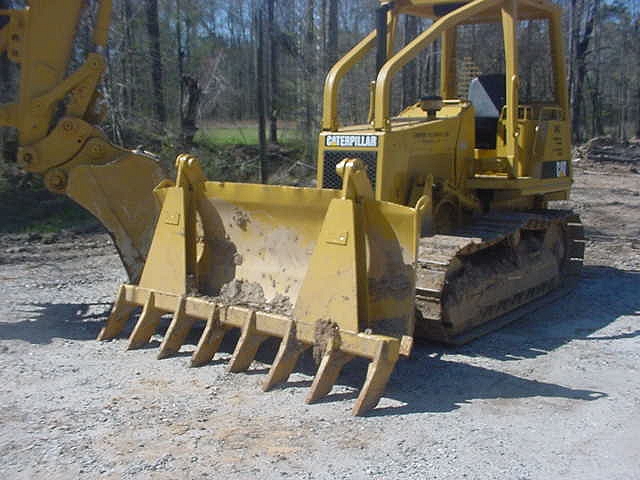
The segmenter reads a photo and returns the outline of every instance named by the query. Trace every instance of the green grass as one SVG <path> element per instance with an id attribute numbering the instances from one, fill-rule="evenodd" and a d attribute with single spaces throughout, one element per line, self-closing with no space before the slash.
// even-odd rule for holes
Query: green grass
<path id="1" fill-rule="evenodd" d="M 256 126 L 250 126 L 222 126 L 206 127 L 199 130 L 196 135 L 195 140 L 198 143 L 213 147 L 227 145 L 255 145 L 259 144 L 258 131 Z M 280 144 L 294 146 L 300 144 L 303 139 L 301 133 L 297 130 L 290 128 L 280 128 L 278 132 L 278 139 Z"/>

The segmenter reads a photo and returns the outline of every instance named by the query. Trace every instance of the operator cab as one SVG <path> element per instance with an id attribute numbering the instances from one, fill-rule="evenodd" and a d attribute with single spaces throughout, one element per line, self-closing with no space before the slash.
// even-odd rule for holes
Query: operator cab
<path id="1" fill-rule="evenodd" d="M 562 10 L 550 0 L 523 0 L 455 2 L 448 0 L 380 0 L 375 29 L 331 68 L 326 78 L 322 126 L 318 151 L 318 184 L 326 188 L 340 188 L 341 180 L 334 174 L 337 163 L 344 158 L 358 158 L 364 161 L 377 199 L 409 204 L 429 176 L 455 190 L 459 197 L 480 191 L 492 192 L 494 206 L 531 205 L 530 199 L 566 200 L 571 183 L 571 146 L 562 34 Z M 369 107 L 366 122 L 345 126 L 340 123 L 338 91 L 344 78 L 371 51 L 375 51 L 375 75 L 369 85 Z M 419 17 L 426 29 L 410 38 L 402 28 L 407 17 Z M 432 97 L 418 101 L 420 94 L 428 94 Z M 403 77 L 402 90 L 397 80 L 401 73 Z M 407 42 L 397 41 L 403 33 Z M 414 97 L 417 103 L 406 106 Z"/>

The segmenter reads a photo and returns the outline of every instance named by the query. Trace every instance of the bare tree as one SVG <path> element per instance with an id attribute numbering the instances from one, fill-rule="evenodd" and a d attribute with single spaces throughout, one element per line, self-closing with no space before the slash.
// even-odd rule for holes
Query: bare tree
<path id="1" fill-rule="evenodd" d="M 266 125 L 265 102 L 266 79 L 264 69 L 264 17 L 263 9 L 259 8 L 255 14 L 256 48 L 256 84 L 257 88 L 256 103 L 256 107 L 258 118 L 259 148 L 259 182 L 262 183 L 266 180 Z"/>
<path id="2" fill-rule="evenodd" d="M 640 139 L 640 79 L 638 74 L 636 77 L 636 119 L 635 134 L 636 138 Z M 636 39 L 640 38 L 640 19 L 637 19 L 634 26 L 634 31 Z M 636 65 L 640 65 L 640 49 L 636 43 L 636 59 L 637 57 Z"/>
<path id="3" fill-rule="evenodd" d="M 327 34 L 326 53 L 327 63 L 326 67 L 329 68 L 337 61 L 338 57 L 338 16 L 339 0 L 329 0 L 328 9 Z"/>
<path id="4" fill-rule="evenodd" d="M 158 0 L 146 0 L 146 12 L 149 49 L 151 60 L 151 70 L 153 93 L 154 97 L 153 102 L 156 118 L 164 128 L 167 118 L 166 108 L 164 101 L 164 91 L 163 76 L 162 57 L 160 45 L 160 33 L 158 13 Z"/>
<path id="5" fill-rule="evenodd" d="M 303 70 L 305 77 L 302 82 L 304 86 L 304 112 L 303 133 L 306 139 L 306 151 L 309 161 L 313 155 L 315 147 L 315 140 L 313 135 L 314 115 L 317 111 L 314 107 L 317 103 L 314 86 L 312 83 L 315 80 L 317 68 L 316 42 L 315 13 L 315 0 L 306 0 L 306 6 L 304 25 L 303 64 Z"/>
<path id="6" fill-rule="evenodd" d="M 269 137 L 269 141 L 274 144 L 278 143 L 278 94 L 278 52 L 277 29 L 274 17 L 274 12 L 275 0 L 267 0 L 267 18 L 268 26 L 269 48 L 269 116 L 270 122 Z"/>
<path id="7" fill-rule="evenodd" d="M 402 106 L 405 107 L 411 103 L 414 103 L 417 99 L 417 68 L 416 61 L 413 61 L 406 65 L 402 72 Z M 417 34 L 417 19 L 412 16 L 406 16 L 404 23 L 404 40 L 405 44 L 414 39 Z"/>
<path id="8" fill-rule="evenodd" d="M 185 148 L 190 149 L 193 147 L 193 143 L 194 137 L 197 131 L 197 125 L 196 121 L 202 92 L 198 80 L 188 75 L 183 75 L 182 79 L 183 89 L 184 105 L 180 107 L 182 111 L 181 126 L 181 130 L 182 142 Z"/>
<path id="9" fill-rule="evenodd" d="M 570 94 L 572 109 L 572 122 L 573 136 L 575 141 L 579 141 L 583 140 L 583 134 L 582 130 L 584 123 L 583 112 L 583 90 L 587 72 L 587 57 L 589 45 L 593 35 L 594 21 L 597 8 L 598 0 L 571 0 L 572 11 L 571 22 L 571 39 L 572 53 L 571 58 L 573 67 L 570 71 Z"/>
<path id="10" fill-rule="evenodd" d="M 180 122 L 184 127 L 185 113 L 184 109 L 185 97 L 185 88 L 189 82 L 185 81 L 184 62 L 184 57 L 185 55 L 183 43 L 182 26 L 182 5 L 181 0 L 176 0 L 176 31 L 177 53 L 177 70 L 180 88 L 179 105 L 179 112 Z M 190 76 L 190 80 L 193 80 Z"/>

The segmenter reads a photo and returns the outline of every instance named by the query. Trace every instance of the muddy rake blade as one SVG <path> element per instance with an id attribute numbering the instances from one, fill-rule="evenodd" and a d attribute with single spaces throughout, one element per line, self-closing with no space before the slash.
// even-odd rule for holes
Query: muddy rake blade
<path id="1" fill-rule="evenodd" d="M 196 320 L 205 320 L 206 324 L 191 359 L 191 366 L 202 366 L 211 361 L 221 345 L 224 335 L 233 328 L 240 329 L 241 334 L 228 366 L 228 371 L 236 373 L 248 370 L 256 355 L 261 344 L 270 337 L 280 338 L 281 343 L 262 387 L 265 392 L 287 381 L 302 353 L 316 344 L 316 329 L 314 325 L 294 321 L 289 317 L 238 306 L 224 306 L 199 297 L 179 296 L 130 285 L 122 285 L 113 309 L 97 340 L 109 340 L 120 334 L 130 316 L 137 307 L 142 307 L 142 312 L 129 338 L 128 349 L 137 349 L 147 344 L 158 327 L 161 316 L 169 313 L 173 315 L 170 325 L 160 346 L 158 359 L 166 358 L 179 352 Z M 353 415 L 362 415 L 377 405 L 398 359 L 401 341 L 392 337 L 336 330 L 326 339 L 319 367 L 306 400 L 307 403 L 314 403 L 330 393 L 344 365 L 356 357 L 363 357 L 370 360 L 366 378 L 352 411 Z"/>

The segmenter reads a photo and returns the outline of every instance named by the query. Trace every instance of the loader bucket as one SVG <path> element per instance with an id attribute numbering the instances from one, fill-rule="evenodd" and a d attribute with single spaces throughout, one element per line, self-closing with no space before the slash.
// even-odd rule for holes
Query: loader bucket
<path id="1" fill-rule="evenodd" d="M 344 160 L 339 167 L 345 183 L 342 190 L 214 182 L 206 181 L 195 159 L 181 155 L 178 160 L 178 178 L 175 186 L 161 186 L 156 190 L 163 206 L 139 285 L 122 285 L 112 312 L 99 338 L 108 339 L 118 335 L 137 306 L 143 309 L 129 340 L 129 348 L 143 347 L 153 335 L 163 314 L 174 315 L 160 347 L 159 359 L 178 352 L 196 320 L 207 322 L 191 361 L 192 365 L 204 365 L 212 359 L 226 332 L 235 327 L 242 331 L 229 365 L 231 373 L 248 369 L 263 341 L 271 336 L 283 339 L 263 386 L 264 391 L 287 380 L 302 352 L 312 347 L 319 368 L 306 401 L 313 402 L 330 392 L 343 366 L 356 356 L 370 359 L 366 380 L 352 412 L 359 415 L 376 406 L 399 356 L 410 354 L 414 323 L 415 266 L 422 201 L 415 209 L 374 200 L 363 164 L 357 160 Z"/>
<path id="2" fill-rule="evenodd" d="M 106 228 L 113 240 L 130 280 L 135 282 L 139 279 L 154 231 L 154 227 L 159 211 L 156 201 L 151 193 L 156 185 L 164 181 L 168 183 L 161 168 L 157 162 L 150 158 L 134 154 L 128 154 L 117 160 L 104 165 L 85 164 L 71 168 L 68 175 L 68 182 L 64 193 L 93 214 Z"/>

